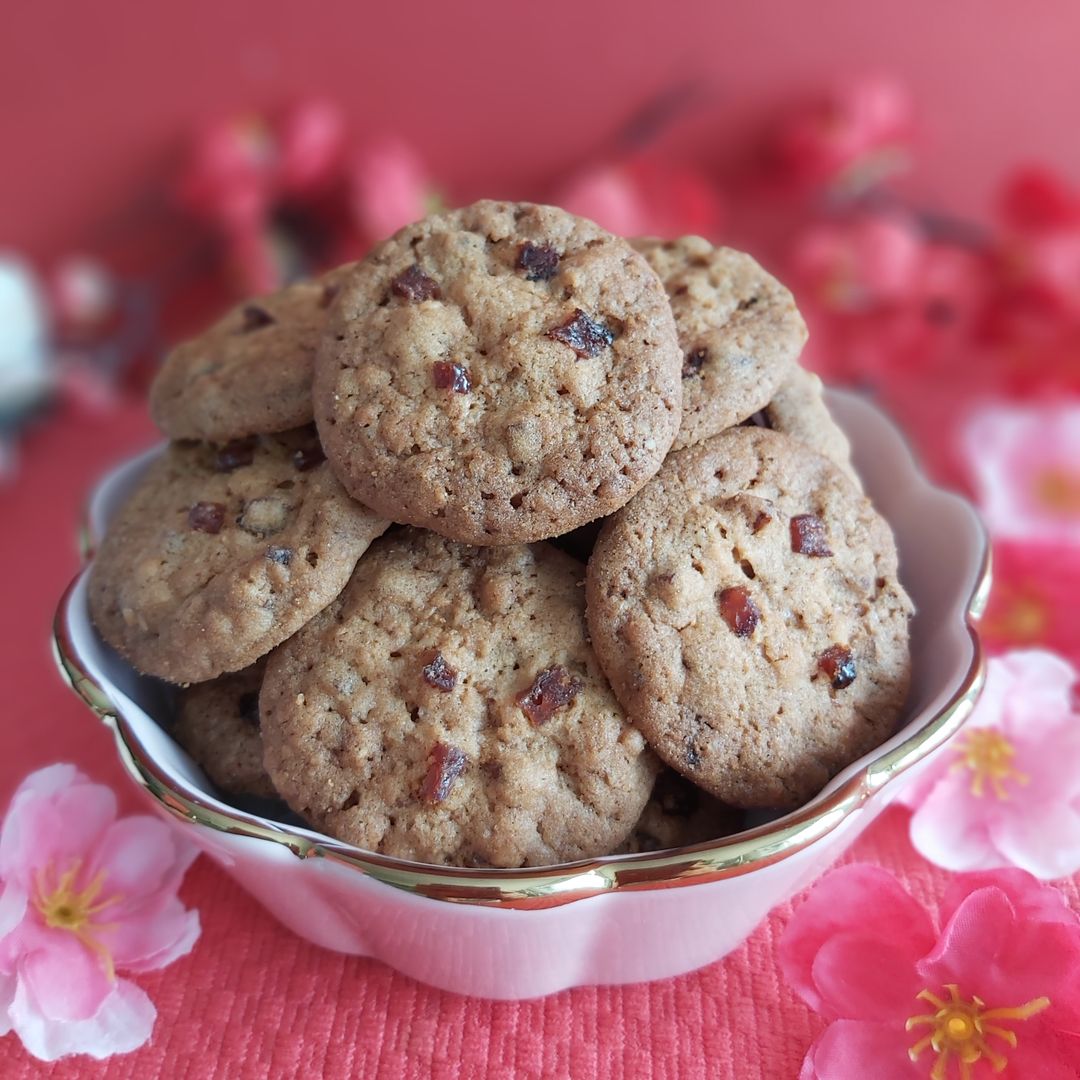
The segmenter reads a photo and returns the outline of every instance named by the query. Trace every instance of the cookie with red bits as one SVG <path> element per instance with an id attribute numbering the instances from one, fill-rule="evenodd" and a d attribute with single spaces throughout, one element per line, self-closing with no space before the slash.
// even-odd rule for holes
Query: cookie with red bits
<path id="1" fill-rule="evenodd" d="M 736 832 L 741 828 L 743 815 L 735 809 L 720 802 L 670 768 L 664 768 L 658 776 L 649 800 L 629 837 L 613 854 L 635 854 L 665 851 L 718 839 Z"/>
<path id="2" fill-rule="evenodd" d="M 743 423 L 748 426 L 765 427 L 796 439 L 832 460 L 861 488 L 861 481 L 852 465 L 850 444 L 845 434 L 832 417 L 824 399 L 822 381 L 816 374 L 797 366 L 766 406 Z"/>
<path id="3" fill-rule="evenodd" d="M 266 768 L 288 806 L 327 834 L 379 853 L 435 864 L 507 867 L 546 865 L 606 854 L 628 837 L 649 797 L 658 765 L 639 732 L 628 724 L 586 639 L 581 564 L 546 544 L 477 548 L 456 544 L 428 531 L 404 528 L 372 544 L 342 596 L 270 657 L 260 699 Z"/>
<path id="4" fill-rule="evenodd" d="M 836 772 L 889 737 L 902 714 L 910 676 L 908 625 L 913 608 L 897 577 L 897 555 L 890 528 L 851 481 L 832 461 L 771 430 L 738 427 L 670 456 L 658 476 L 605 525 L 587 566 L 588 623 L 597 655 L 631 721 L 669 765 L 725 802 L 738 807 L 796 806 L 815 794 Z"/>
<path id="5" fill-rule="evenodd" d="M 283 432 L 313 422 L 312 389 L 314 357 L 327 316 L 327 309 L 347 268 L 342 267 L 315 281 L 300 281 L 272 294 L 240 303 L 203 333 L 177 346 L 166 358 L 150 389 L 151 418 L 171 438 L 222 442 L 251 435 Z"/>
<path id="6" fill-rule="evenodd" d="M 173 443 L 146 470 L 133 493 L 111 523 L 94 561 L 89 582 L 89 611 L 102 637 L 140 671 L 180 684 L 206 681 L 246 667 L 286 639 L 338 595 L 367 546 L 390 524 L 350 498 L 326 465 L 313 428 L 231 442 L 220 448 L 206 443 Z"/>
<path id="7" fill-rule="evenodd" d="M 250 667 L 208 682 L 195 684 L 179 691 L 176 718 L 171 729 L 172 735 L 202 769 L 217 789 L 228 795 L 276 800 L 277 794 L 263 765 L 263 749 L 259 723 L 258 699 L 266 661 L 260 660 Z"/>
<path id="8" fill-rule="evenodd" d="M 429 528 L 449 538 L 477 545 L 526 543 L 564 533 L 622 506 L 659 468 L 679 428 L 682 391 L 681 359 L 673 317 L 660 279 L 628 242 L 562 210 L 544 206 L 487 201 L 425 218 L 380 245 L 342 280 L 317 357 L 314 413 L 329 460 L 350 494 L 393 520 Z"/>
<path id="9" fill-rule="evenodd" d="M 807 337 L 807 329 L 790 292 L 748 255 L 725 247 L 715 247 L 702 237 L 691 236 L 669 241 L 643 237 L 632 241 L 661 279 L 668 295 L 678 331 L 683 392 L 683 417 L 673 448 L 687 447 L 739 423 L 765 407 L 792 373 Z"/>

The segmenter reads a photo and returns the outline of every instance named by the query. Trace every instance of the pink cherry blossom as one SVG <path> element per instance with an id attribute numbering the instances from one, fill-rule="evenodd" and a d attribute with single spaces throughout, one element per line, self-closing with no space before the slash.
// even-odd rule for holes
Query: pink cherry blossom
<path id="1" fill-rule="evenodd" d="M 786 183 L 800 187 L 830 186 L 859 191 L 906 164 L 914 133 L 913 105 L 905 87 L 889 77 L 871 75 L 841 80 L 791 109 L 778 121 L 766 144 L 766 159 L 770 170 Z"/>
<path id="2" fill-rule="evenodd" d="M 1036 543 L 1080 545 L 1080 403 L 1067 401 L 1019 405 L 995 404 L 979 410 L 966 424 L 962 438 L 982 515 L 993 537 Z"/>
<path id="3" fill-rule="evenodd" d="M 561 188 L 553 200 L 571 212 L 595 222 L 617 235 L 632 236 L 648 234 L 648 213 L 628 171 L 616 166 L 602 166 L 585 170 L 570 178 Z"/>
<path id="4" fill-rule="evenodd" d="M 926 406 L 925 383 L 928 377 L 938 383 L 951 377 L 956 368 L 967 374 L 969 366 L 956 364 L 958 349 L 973 363 L 977 362 L 972 338 L 982 313 L 987 288 L 985 260 L 979 253 L 925 238 L 920 222 L 906 213 L 892 212 L 881 215 L 860 214 L 850 218 L 819 223 L 798 234 L 789 256 L 790 281 L 812 331 L 804 361 L 834 380 L 886 386 L 891 393 L 913 389 Z"/>
<path id="5" fill-rule="evenodd" d="M 795 992 L 828 1023 L 804 1059 L 801 1080 L 980 1080 L 1005 1070 L 1005 1075 L 1043 1080 L 1075 1080 L 1080 1059 L 1080 922 L 1057 891 L 1016 870 L 957 878 L 942 904 L 940 930 L 930 915 L 888 872 L 876 867 L 854 864 L 827 874 L 795 912 L 780 943 L 780 967 Z"/>
<path id="6" fill-rule="evenodd" d="M 711 236 L 717 233 L 725 217 L 724 199 L 716 186 L 703 172 L 691 166 L 662 161 L 651 154 L 586 167 L 564 182 L 554 194 L 552 201 L 575 214 L 596 222 L 616 235 L 674 237 L 690 234 Z"/>
<path id="7" fill-rule="evenodd" d="M 1040 645 L 1063 654 L 1075 663 L 1080 661 L 1080 605 L 1061 602 L 1062 597 L 1080 596 L 1080 547 L 1061 545 L 1051 547 L 1012 543 L 995 543 L 993 560 L 994 584 L 986 612 L 980 624 L 980 633 L 984 642 L 992 648 L 1031 646 Z"/>
<path id="8" fill-rule="evenodd" d="M 189 161 L 180 179 L 176 194 L 180 204 L 191 213 L 230 233 L 260 228 L 273 201 L 273 187 L 277 156 L 277 149 L 273 133 L 261 117 L 237 117 L 212 123 L 201 132 L 192 149 Z"/>
<path id="9" fill-rule="evenodd" d="M 1055 321 L 1080 319 L 1080 194 L 1070 188 L 1058 174 L 1044 168 L 1028 167 L 1017 170 L 1005 181 L 999 200 L 1000 231 L 995 244 L 996 267 L 1000 280 L 995 302 L 995 326 L 1021 334 L 1052 330 Z"/>
<path id="10" fill-rule="evenodd" d="M 275 123 L 278 151 L 278 179 L 282 192 L 291 196 L 305 196 L 331 186 L 338 177 L 345 143 L 346 121 L 341 108 L 335 102 L 319 99 L 304 99 L 290 105 Z"/>
<path id="11" fill-rule="evenodd" d="M 1044 880 L 1064 877 L 1080 871 L 1080 714 L 1075 710 L 1074 691 L 1078 673 L 1064 660 L 1048 651 L 1016 651 L 989 660 L 985 690 L 968 722 L 900 796 L 914 811 L 910 826 L 911 842 L 925 858 L 951 871 L 970 871 L 1017 866 Z"/>
<path id="12" fill-rule="evenodd" d="M 119 970 L 137 973 L 162 968 L 190 951 L 200 932 L 198 914 L 185 908 L 175 893 L 196 851 L 180 843 L 167 825 L 149 816 L 118 817 L 115 797 L 107 787 L 92 783 L 72 765 L 58 764 L 31 774 L 17 789 L 0 833 L 0 1034 L 13 1030 L 32 1054 L 47 1061 L 76 1052 L 102 1057 L 135 1049 L 149 1038 L 157 1012 L 143 990 L 116 975 Z"/>
<path id="13" fill-rule="evenodd" d="M 64 336 L 68 338 L 86 334 L 104 325 L 107 320 L 116 316 L 118 300 L 118 284 L 107 268 L 100 260 L 86 254 L 71 254 L 61 259 L 54 267 L 47 281 L 52 314 Z"/>
<path id="14" fill-rule="evenodd" d="M 367 145 L 354 155 L 349 166 L 352 212 L 361 230 L 370 241 L 376 242 L 385 239 L 406 225 L 424 216 L 433 208 L 434 194 L 430 178 L 416 151 L 406 142 L 397 138 L 386 138 Z"/>
<path id="15" fill-rule="evenodd" d="M 863 312 L 906 301 L 916 289 L 922 243 L 912 223 L 894 216 L 864 216 L 849 221 L 822 223 L 810 227 L 797 241 L 792 256 L 793 274 L 822 306 L 836 311 Z"/>
<path id="16" fill-rule="evenodd" d="M 1005 180 L 999 196 L 998 207 L 1002 220 L 1013 230 L 1028 232 L 1066 228 L 1080 225 L 1080 199 L 1059 174 L 1043 166 L 1029 165 L 1017 169 Z"/>

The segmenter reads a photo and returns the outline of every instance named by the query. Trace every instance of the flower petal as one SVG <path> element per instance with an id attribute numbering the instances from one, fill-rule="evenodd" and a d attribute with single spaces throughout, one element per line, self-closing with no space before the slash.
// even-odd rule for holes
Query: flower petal
<path id="1" fill-rule="evenodd" d="M 812 976 L 823 1003 L 821 1011 L 824 1015 L 850 1019 L 887 1022 L 911 1008 L 921 987 L 914 958 L 909 949 L 881 941 L 879 937 L 856 933 L 837 934 L 824 942 L 813 961 Z"/>
<path id="2" fill-rule="evenodd" d="M 1006 894 L 1020 921 L 1060 922 L 1072 925 L 1080 924 L 1080 918 L 1068 905 L 1063 895 L 1058 889 L 1040 882 L 1028 872 L 1013 868 L 1003 868 L 998 870 L 959 875 L 949 879 L 939 912 L 943 923 L 948 923 L 966 898 L 979 889 L 992 886 Z"/>
<path id="3" fill-rule="evenodd" d="M 46 868 L 60 874 L 76 859 L 83 859 L 98 837 L 116 817 L 116 799 L 111 790 L 103 785 L 85 783 L 47 794 L 31 790 L 16 796 L 0 831 L 0 875 L 5 881 L 16 882 L 29 895 L 35 890 L 35 873 Z"/>
<path id="4" fill-rule="evenodd" d="M 815 1080 L 850 1080 L 868 1078 L 875 1080 L 924 1080 L 930 1071 L 925 1062 L 911 1062 L 908 1050 L 919 1039 L 905 1030 L 906 1016 L 892 1023 L 875 1023 L 852 1020 L 836 1020 L 821 1035 L 812 1049 Z"/>
<path id="5" fill-rule="evenodd" d="M 26 893 L 14 883 L 3 884 L 0 894 L 0 939 L 8 935 L 22 920 L 25 913 L 28 899 Z"/>
<path id="6" fill-rule="evenodd" d="M 1003 696 L 1016 697 L 1010 703 L 1020 707 L 1032 702 L 1038 711 L 1071 712 L 1072 691 L 1078 680 L 1077 670 L 1063 657 L 1044 649 L 1027 649 L 1013 651 L 989 660 L 985 693 L 991 688 L 991 678 L 997 684 Z"/>
<path id="7" fill-rule="evenodd" d="M 928 860 L 947 869 L 958 871 L 992 869 L 1002 864 L 1002 859 L 990 842 L 986 818 L 998 809 L 997 800 L 985 795 L 979 800 L 971 793 L 967 777 L 954 772 L 943 777 L 921 806 L 917 809 L 910 822 L 910 839 L 916 850 Z"/>
<path id="8" fill-rule="evenodd" d="M 919 963 L 920 973 L 927 979 L 926 986 L 933 989 L 956 983 L 964 996 L 977 995 L 991 1008 L 1015 1007 L 1044 996 L 1050 998 L 1054 1024 L 1066 1028 L 1080 1017 L 1080 987 L 1074 975 L 1080 968 L 1080 926 L 1057 922 L 1028 921 L 1021 919 L 1005 891 L 991 885 L 974 891 L 959 905 L 945 927 L 935 949 Z"/>
<path id="9" fill-rule="evenodd" d="M 120 979 L 114 986 L 97 1011 L 85 1020 L 65 1021 L 50 1020 L 39 1011 L 24 984 L 19 982 L 10 1012 L 13 1027 L 26 1049 L 40 1060 L 53 1061 L 70 1054 L 86 1054 L 98 1059 L 135 1050 L 150 1038 L 156 1017 L 156 1010 L 147 995 L 132 983 Z"/>
<path id="10" fill-rule="evenodd" d="M 1075 543 L 1080 536 L 1080 517 L 1074 513 L 1064 512 L 1040 495 L 1040 478 L 1063 472 L 1069 476 L 1080 453 L 1080 408 L 1063 402 L 1040 405 L 997 405 L 983 408 L 967 423 L 963 437 L 984 522 L 992 536 L 1036 543 Z"/>
<path id="11" fill-rule="evenodd" d="M 1052 880 L 1071 876 L 1080 870 L 1080 811 L 1068 804 L 1043 804 L 1036 814 L 1015 813 L 999 817 L 990 823 L 989 828 L 991 840 L 1005 862 L 1010 863 L 1044 880 Z"/>
<path id="12" fill-rule="evenodd" d="M 109 922 L 161 892 L 172 893 L 177 889 L 184 874 L 198 852 L 193 846 L 181 843 L 171 827 L 154 817 L 139 815 L 123 818 L 112 823 L 99 838 L 89 859 L 88 875 L 92 876 L 103 869 L 106 874 L 101 896 L 120 896 L 120 903 L 109 908 L 108 914 Z"/>
<path id="13" fill-rule="evenodd" d="M 933 946 L 935 937 L 929 915 L 902 887 L 892 875 L 879 868 L 863 864 L 853 864 L 834 871 L 821 879 L 794 913 L 780 943 L 779 962 L 788 982 L 810 1007 L 827 1016 L 835 1015 L 826 1008 L 813 976 L 814 961 L 822 946 L 836 934 L 849 934 L 852 927 L 863 927 L 865 937 L 904 951 L 913 963 Z"/>
<path id="14" fill-rule="evenodd" d="M 1037 721 L 1031 721 L 1024 735 L 1014 734 L 1010 738 L 1016 750 L 1014 767 L 1028 778 L 1025 784 L 1018 785 L 1012 781 L 1006 782 L 1010 797 L 1028 817 L 1039 817 L 1044 807 L 1075 801 L 1080 794 L 1080 716 L 1065 714 L 1068 726 L 1054 725 L 1048 722 L 1047 713 Z"/>
<path id="15" fill-rule="evenodd" d="M 48 796 L 77 785 L 89 783 L 88 779 L 75 765 L 68 763 L 58 763 L 42 768 L 31 773 L 22 781 L 13 796 L 13 801 L 26 793 Z"/>
<path id="16" fill-rule="evenodd" d="M 177 898 L 172 897 L 160 908 L 123 919 L 112 929 L 102 932 L 100 939 L 109 949 L 118 968 L 135 972 L 154 970 L 165 966 L 191 951 L 201 931 L 198 912 L 187 911 Z"/>
<path id="17" fill-rule="evenodd" d="M 35 1010 L 48 1020 L 67 1021 L 87 1020 L 96 1013 L 113 988 L 101 959 L 81 944 L 71 932 L 40 927 L 33 936 L 28 933 L 24 939 L 29 948 L 18 962 L 20 985 L 24 985 Z"/>
<path id="18" fill-rule="evenodd" d="M 17 983 L 17 977 L 13 972 L 7 973 L 0 972 L 0 1037 L 10 1033 L 12 1026 L 9 1012 L 14 999 Z"/>
<path id="19" fill-rule="evenodd" d="M 1019 1040 L 1016 1049 L 1006 1049 L 1008 1068 L 1006 1076 L 1026 1077 L 1036 1077 L 1040 1080 L 1075 1080 L 1080 1074 L 1080 1036 L 1054 1030 L 1045 1022 L 1041 1022 L 1046 1013 L 1013 1028 Z"/>

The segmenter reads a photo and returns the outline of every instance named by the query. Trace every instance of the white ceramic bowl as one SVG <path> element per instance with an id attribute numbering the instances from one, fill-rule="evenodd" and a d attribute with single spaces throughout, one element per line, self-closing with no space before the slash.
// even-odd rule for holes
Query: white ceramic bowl
<path id="1" fill-rule="evenodd" d="M 375 957 L 424 982 L 460 993 L 506 999 L 536 997 L 577 985 L 627 983 L 673 976 L 713 962 L 739 945 L 771 908 L 817 877 L 893 798 L 907 775 L 963 724 L 981 687 L 984 667 L 973 623 L 981 613 L 989 586 L 988 548 L 982 527 L 968 503 L 933 487 L 922 477 L 900 435 L 878 410 L 853 395 L 831 392 L 829 404 L 849 437 L 866 489 L 896 531 L 903 581 L 919 609 L 912 625 L 913 685 L 902 728 L 893 738 L 840 773 L 814 800 L 798 810 L 723 840 L 661 853 L 611 857 L 549 868 L 506 871 L 437 868 L 375 855 L 299 827 L 290 827 L 234 808 L 218 799 L 202 773 L 152 717 L 165 713 L 163 685 L 138 675 L 100 640 L 88 619 L 86 571 L 75 580 L 60 604 L 55 627 L 57 657 L 70 684 L 112 730 L 126 770 L 159 810 L 291 930 L 325 948 Z M 156 450 L 118 468 L 98 488 L 90 507 L 89 536 L 92 544 Z"/>

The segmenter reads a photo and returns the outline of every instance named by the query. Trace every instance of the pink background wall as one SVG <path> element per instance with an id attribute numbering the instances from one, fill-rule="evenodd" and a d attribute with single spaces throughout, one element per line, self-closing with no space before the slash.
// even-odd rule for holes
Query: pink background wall
<path id="1" fill-rule="evenodd" d="M 643 97 L 679 79 L 700 78 L 709 100 L 671 136 L 672 150 L 699 158 L 723 160 L 726 146 L 776 101 L 841 71 L 880 70 L 899 75 L 912 86 L 925 123 L 927 146 L 908 190 L 966 212 L 980 212 L 1005 166 L 1037 157 L 1080 177 L 1077 105 L 1080 101 L 1080 5 L 1067 0 L 1022 4 L 1012 0 L 812 0 L 628 4 L 623 0 L 475 0 L 471 4 L 336 0 L 302 5 L 294 0 L 193 0 L 169 6 L 137 0 L 58 5 L 8 2 L 0 44 L 0 243 L 41 255 L 92 242 L 99 223 L 167 170 L 190 127 L 221 110 L 272 105 L 299 93 L 324 92 L 347 104 L 358 135 L 396 131 L 414 140 L 455 196 L 534 194 L 591 152 Z"/>

